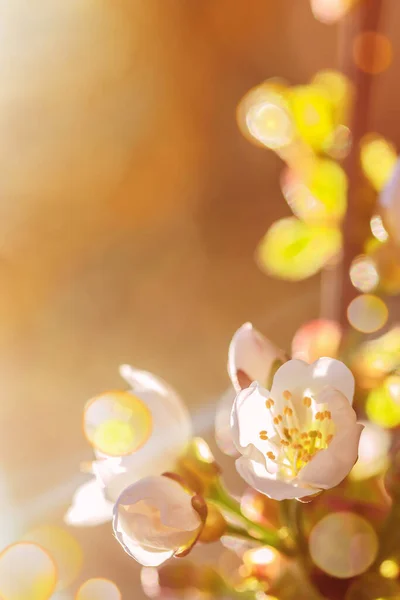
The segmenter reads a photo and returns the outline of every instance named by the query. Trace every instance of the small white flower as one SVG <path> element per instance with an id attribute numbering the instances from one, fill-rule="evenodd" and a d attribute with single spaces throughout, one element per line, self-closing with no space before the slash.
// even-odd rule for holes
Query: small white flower
<path id="1" fill-rule="evenodd" d="M 222 397 L 217 406 L 215 422 L 215 435 L 217 443 L 222 452 L 231 456 L 238 456 L 237 451 L 232 439 L 230 424 L 230 417 L 234 400 L 237 392 L 247 387 L 255 380 L 265 387 L 270 377 L 273 366 L 277 361 L 283 362 L 287 360 L 285 354 L 270 341 L 255 329 L 251 323 L 245 323 L 234 334 L 230 344 L 228 356 L 228 373 L 233 387 L 228 390 Z"/>
<path id="2" fill-rule="evenodd" d="M 136 396 L 142 400 L 152 414 L 152 432 L 148 440 L 138 451 L 126 456 L 110 458 L 96 452 L 97 460 L 91 464 L 95 478 L 78 489 L 74 497 L 72 506 L 64 518 L 69 525 L 84 526 L 108 521 L 112 519 L 112 506 L 125 488 L 142 478 L 173 470 L 176 460 L 184 450 L 191 438 L 192 430 L 189 413 L 177 393 L 164 381 L 148 372 L 135 369 L 127 365 L 121 365 L 120 373 Z"/>
<path id="3" fill-rule="evenodd" d="M 173 556 L 187 551 L 196 541 L 201 531 L 204 522 L 192 502 L 192 496 L 185 491 L 177 481 L 164 476 L 144 478 L 123 491 L 114 508 L 113 528 L 116 537 L 127 553 L 144 566 L 158 566 Z"/>
<path id="4" fill-rule="evenodd" d="M 354 393 L 354 378 L 349 369 L 340 361 L 328 358 L 322 358 L 310 365 L 300 360 L 291 360 L 282 365 L 275 374 L 270 393 L 256 382 L 237 395 L 231 415 L 231 424 L 234 441 L 242 456 L 236 461 L 236 468 L 246 482 L 261 493 L 278 500 L 307 497 L 337 485 L 347 476 L 357 459 L 359 441 L 363 426 L 356 421 L 356 415 L 351 405 Z"/>

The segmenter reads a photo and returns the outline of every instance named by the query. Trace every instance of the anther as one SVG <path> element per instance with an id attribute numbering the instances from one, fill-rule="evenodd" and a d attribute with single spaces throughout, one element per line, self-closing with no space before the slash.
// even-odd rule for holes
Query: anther
<path id="1" fill-rule="evenodd" d="M 310 397 L 305 396 L 303 399 L 303 403 L 307 408 L 311 407 L 312 401 Z"/>
<path id="2" fill-rule="evenodd" d="M 285 400 L 289 401 L 292 397 L 292 395 L 290 391 L 286 390 L 283 392 L 283 396 Z"/>
<path id="3" fill-rule="evenodd" d="M 267 452 L 266 456 L 271 460 L 275 460 L 276 457 L 275 456 L 273 453 L 274 452 L 268 451 L 270 452 Z"/>

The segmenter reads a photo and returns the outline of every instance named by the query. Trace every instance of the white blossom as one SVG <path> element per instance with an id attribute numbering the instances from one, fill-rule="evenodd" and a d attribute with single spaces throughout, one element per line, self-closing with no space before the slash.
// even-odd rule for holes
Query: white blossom
<path id="1" fill-rule="evenodd" d="M 359 441 L 363 426 L 356 421 L 356 415 L 351 405 L 354 393 L 354 378 L 349 369 L 340 361 L 328 358 L 321 358 L 311 365 L 296 359 L 287 362 L 279 368 L 274 377 L 270 392 L 256 382 L 237 394 L 231 416 L 231 424 L 234 442 L 241 456 L 236 462 L 236 468 L 246 482 L 261 493 L 278 500 L 310 496 L 337 485 L 347 476 L 357 459 Z"/>
<path id="2" fill-rule="evenodd" d="M 126 456 L 109 458 L 96 451 L 97 460 L 92 463 L 92 468 L 95 478 L 83 485 L 75 494 L 72 505 L 65 518 L 66 522 L 71 525 L 83 526 L 112 520 L 112 506 L 125 488 L 142 478 L 152 475 L 158 475 L 173 469 L 177 459 L 184 450 L 191 438 L 192 430 L 189 413 L 177 393 L 164 381 L 148 372 L 135 369 L 127 365 L 121 365 L 120 373 L 130 387 L 132 392 L 145 403 L 152 415 L 152 432 L 148 440 L 138 451 Z"/>

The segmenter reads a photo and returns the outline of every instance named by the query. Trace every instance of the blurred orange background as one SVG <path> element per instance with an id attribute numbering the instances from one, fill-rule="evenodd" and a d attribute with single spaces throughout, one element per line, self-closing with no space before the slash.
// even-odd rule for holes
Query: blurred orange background
<path id="1" fill-rule="evenodd" d="M 264 79 L 279 74 L 293 83 L 305 82 L 320 68 L 337 66 L 338 29 L 313 20 L 308 0 L 161 0 L 3 0 L 0 24 L 0 135 L 1 218 L 0 375 L 2 398 L 0 409 L 0 549 L 35 524 L 60 523 L 74 490 L 86 477 L 79 474 L 79 463 L 92 457 L 80 427 L 83 403 L 96 393 L 123 385 L 116 370 L 122 361 L 159 374 L 179 390 L 192 411 L 196 431 L 212 440 L 214 404 L 229 383 L 225 371 L 227 349 L 232 332 L 247 319 L 286 349 L 299 323 L 319 314 L 318 277 L 294 285 L 271 280 L 259 272 L 253 260 L 254 248 L 274 218 L 290 213 L 279 191 L 280 162 L 275 155 L 252 145 L 242 137 L 235 122 L 235 106 L 247 90 Z M 85 563 L 80 582 L 89 577 L 108 577 L 117 583 L 124 598 L 143 598 L 138 582 L 140 568 L 124 554 L 107 526 L 74 532 L 84 547 Z M 397 110 L 400 94 L 397 77 L 399 37 L 393 32 L 400 17 L 400 4 L 395 0 L 386 0 L 386 20 L 381 27 L 394 44 L 394 60 L 389 70 L 375 79 L 375 102 L 370 126 L 397 143 L 400 131 Z M 228 481 L 234 486 L 233 461 L 224 458 Z"/>

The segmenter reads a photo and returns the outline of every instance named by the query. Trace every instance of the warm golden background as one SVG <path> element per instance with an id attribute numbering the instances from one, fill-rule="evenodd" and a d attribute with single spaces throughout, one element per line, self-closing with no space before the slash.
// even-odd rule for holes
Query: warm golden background
<path id="1" fill-rule="evenodd" d="M 0 547 L 4 546 L 32 525 L 60 521 L 75 487 L 86 477 L 79 474 L 79 463 L 92 457 L 81 431 L 82 406 L 91 395 L 120 385 L 117 368 L 121 361 L 158 373 L 179 389 L 192 411 L 197 432 L 211 436 L 215 398 L 228 386 L 225 365 L 230 334 L 245 320 L 250 320 L 286 348 L 298 323 L 318 314 L 318 279 L 295 285 L 270 280 L 258 271 L 252 257 L 255 245 L 275 217 L 289 212 L 279 192 L 279 160 L 272 154 L 254 147 L 241 137 L 235 122 L 235 107 L 243 94 L 262 79 L 279 74 L 294 83 L 306 82 L 319 68 L 337 66 L 337 30 L 314 21 L 306 0 L 4 0 L 0 4 L 0 277 L 0 377 L 2 398 L 0 412 Z M 110 526 L 75 531 L 85 550 L 85 566 L 82 578 L 102 576 L 116 581 L 126 600 L 143 598 L 138 585 L 139 567 L 124 554 L 111 535 Z M 382 26 L 394 44 L 394 62 L 386 74 L 376 77 L 376 99 L 371 126 L 398 142 L 400 93 L 397 76 L 400 51 L 396 26 L 400 18 L 399 0 L 386 0 L 386 21 Z"/>

